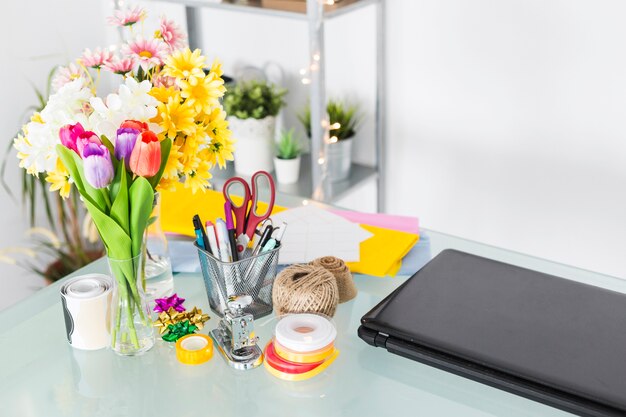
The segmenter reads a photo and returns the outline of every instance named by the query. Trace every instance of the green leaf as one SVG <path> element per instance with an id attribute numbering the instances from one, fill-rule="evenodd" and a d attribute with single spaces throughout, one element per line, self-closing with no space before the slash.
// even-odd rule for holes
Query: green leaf
<path id="1" fill-rule="evenodd" d="M 53 217 L 50 201 L 50 194 L 51 193 L 47 192 L 46 186 L 47 184 L 43 175 L 39 176 L 39 180 L 41 189 L 41 197 L 43 201 L 48 222 L 53 230 L 56 231 L 56 224 Z"/>
<path id="2" fill-rule="evenodd" d="M 127 177 L 124 162 L 119 165 L 120 177 L 119 189 L 117 194 L 113 201 L 111 209 L 111 216 L 124 230 L 126 234 L 130 235 L 129 214 L 128 188 L 127 181 Z"/>
<path id="3" fill-rule="evenodd" d="M 122 170 L 118 168 L 115 172 L 115 175 L 113 180 L 109 187 L 112 201 L 115 201 L 119 192 L 120 188 L 122 174 Z M 126 176 L 126 183 L 128 184 L 129 180 L 125 170 L 124 168 L 124 173 Z M 124 165 L 125 168 L 125 164 L 121 164 Z"/>
<path id="4" fill-rule="evenodd" d="M 115 159 L 114 148 L 114 146 L 111 142 L 105 135 L 101 135 L 100 138 L 102 142 L 109 151 L 112 159 L 114 159 L 117 161 L 117 159 Z"/>
<path id="5" fill-rule="evenodd" d="M 153 189 L 156 189 L 162 176 L 171 150 L 172 143 L 171 139 L 167 138 L 160 142 L 161 148 L 161 161 L 160 168 L 156 175 L 153 176 L 149 181 Z"/>
<path id="6" fill-rule="evenodd" d="M 87 199 L 84 199 L 85 204 L 99 232 L 103 242 L 107 250 L 107 253 L 110 258 L 121 260 L 132 258 L 132 242 L 129 236 L 115 220 L 108 216 L 95 205 Z"/>
<path id="7" fill-rule="evenodd" d="M 137 256 L 140 252 L 143 241 L 144 234 L 152 209 L 154 197 L 154 191 L 148 180 L 143 177 L 137 177 L 129 189 L 130 213 L 130 235 L 132 242 L 132 257 Z"/>
<path id="8" fill-rule="evenodd" d="M 35 227 L 35 209 L 36 199 L 35 201 L 36 193 L 36 177 L 31 175 L 30 174 L 27 181 L 29 185 L 28 187 L 29 191 L 29 195 L 30 201 L 29 200 L 30 221 L 30 225 Z"/>

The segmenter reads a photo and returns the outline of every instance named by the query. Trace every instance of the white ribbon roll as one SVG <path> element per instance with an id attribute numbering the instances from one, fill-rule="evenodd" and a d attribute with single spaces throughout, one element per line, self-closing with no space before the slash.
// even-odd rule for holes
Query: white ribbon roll
<path id="1" fill-rule="evenodd" d="M 335 327 L 329 320 L 319 315 L 306 313 L 304 314 L 295 314 L 289 315 L 281 319 L 278 323 L 275 330 L 275 335 L 276 339 L 280 345 L 292 351 L 304 353 L 319 350 L 334 342 L 337 334 Z"/>

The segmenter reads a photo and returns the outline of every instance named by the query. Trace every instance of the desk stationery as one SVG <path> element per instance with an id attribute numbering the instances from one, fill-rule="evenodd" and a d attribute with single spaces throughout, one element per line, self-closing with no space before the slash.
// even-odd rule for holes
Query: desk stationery
<path id="1" fill-rule="evenodd" d="M 244 372 L 232 369 L 217 355 L 207 363 L 196 366 L 183 365 L 177 361 L 173 345 L 159 340 L 152 350 L 139 357 L 120 357 L 107 349 L 96 351 L 81 351 L 68 346 L 59 294 L 63 280 L 45 288 L 31 297 L 0 314 L 0 416 L 220 416 L 372 416 L 393 415 L 456 416 L 566 416 L 565 412 L 419 363 L 404 359 L 367 345 L 356 336 L 361 316 L 408 277 L 382 278 L 356 274 L 355 279 L 359 292 L 355 299 L 339 305 L 334 319 L 337 326 L 336 346 L 341 352 L 335 363 L 320 375 L 305 381 L 292 382 L 276 379 L 262 367 Z M 430 238 L 432 257 L 445 248 L 453 248 L 552 274 L 626 293 L 626 281 L 531 257 L 431 231 L 425 231 Z M 176 292 L 184 296 L 188 303 L 209 312 L 211 318 L 201 333 L 207 333 L 217 325 L 218 317 L 209 308 L 206 293 L 200 272 L 175 275 Z M 270 340 L 276 321 L 272 316 L 266 316 L 255 323 L 262 347 Z M 75 274 L 107 271 L 106 261 L 100 259 Z"/>

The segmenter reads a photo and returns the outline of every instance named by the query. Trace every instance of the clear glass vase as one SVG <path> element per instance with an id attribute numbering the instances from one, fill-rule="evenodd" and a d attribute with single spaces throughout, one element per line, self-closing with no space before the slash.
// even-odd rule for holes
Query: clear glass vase
<path id="1" fill-rule="evenodd" d="M 161 198 L 159 192 L 155 193 L 153 211 L 151 215 L 150 222 L 145 235 L 146 261 L 145 270 L 145 285 L 144 290 L 151 301 L 155 299 L 169 296 L 173 294 L 174 290 L 174 282 L 167 240 L 161 226 Z"/>
<path id="2" fill-rule="evenodd" d="M 118 260 L 107 257 L 111 274 L 114 279 L 113 297 L 111 307 L 111 347 L 119 355 L 129 356 L 142 354 L 153 347 L 155 339 L 148 300 L 143 289 L 145 252 L 142 250 L 141 254 L 131 259 Z"/>

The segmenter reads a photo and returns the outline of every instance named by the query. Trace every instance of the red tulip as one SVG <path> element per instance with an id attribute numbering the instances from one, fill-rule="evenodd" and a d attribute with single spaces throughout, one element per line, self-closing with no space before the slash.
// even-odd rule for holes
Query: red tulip
<path id="1" fill-rule="evenodd" d="M 135 145 L 130 157 L 129 164 L 131 171 L 137 175 L 145 177 L 152 177 L 159 171 L 161 162 L 161 148 L 157 136 L 152 132 L 148 130 L 141 133 L 138 137 Z"/>
<path id="2" fill-rule="evenodd" d="M 148 125 L 146 122 L 142 122 L 134 120 L 126 120 L 120 125 L 120 129 L 123 128 L 128 128 L 137 130 L 140 132 L 148 131 L 149 129 Z"/>

